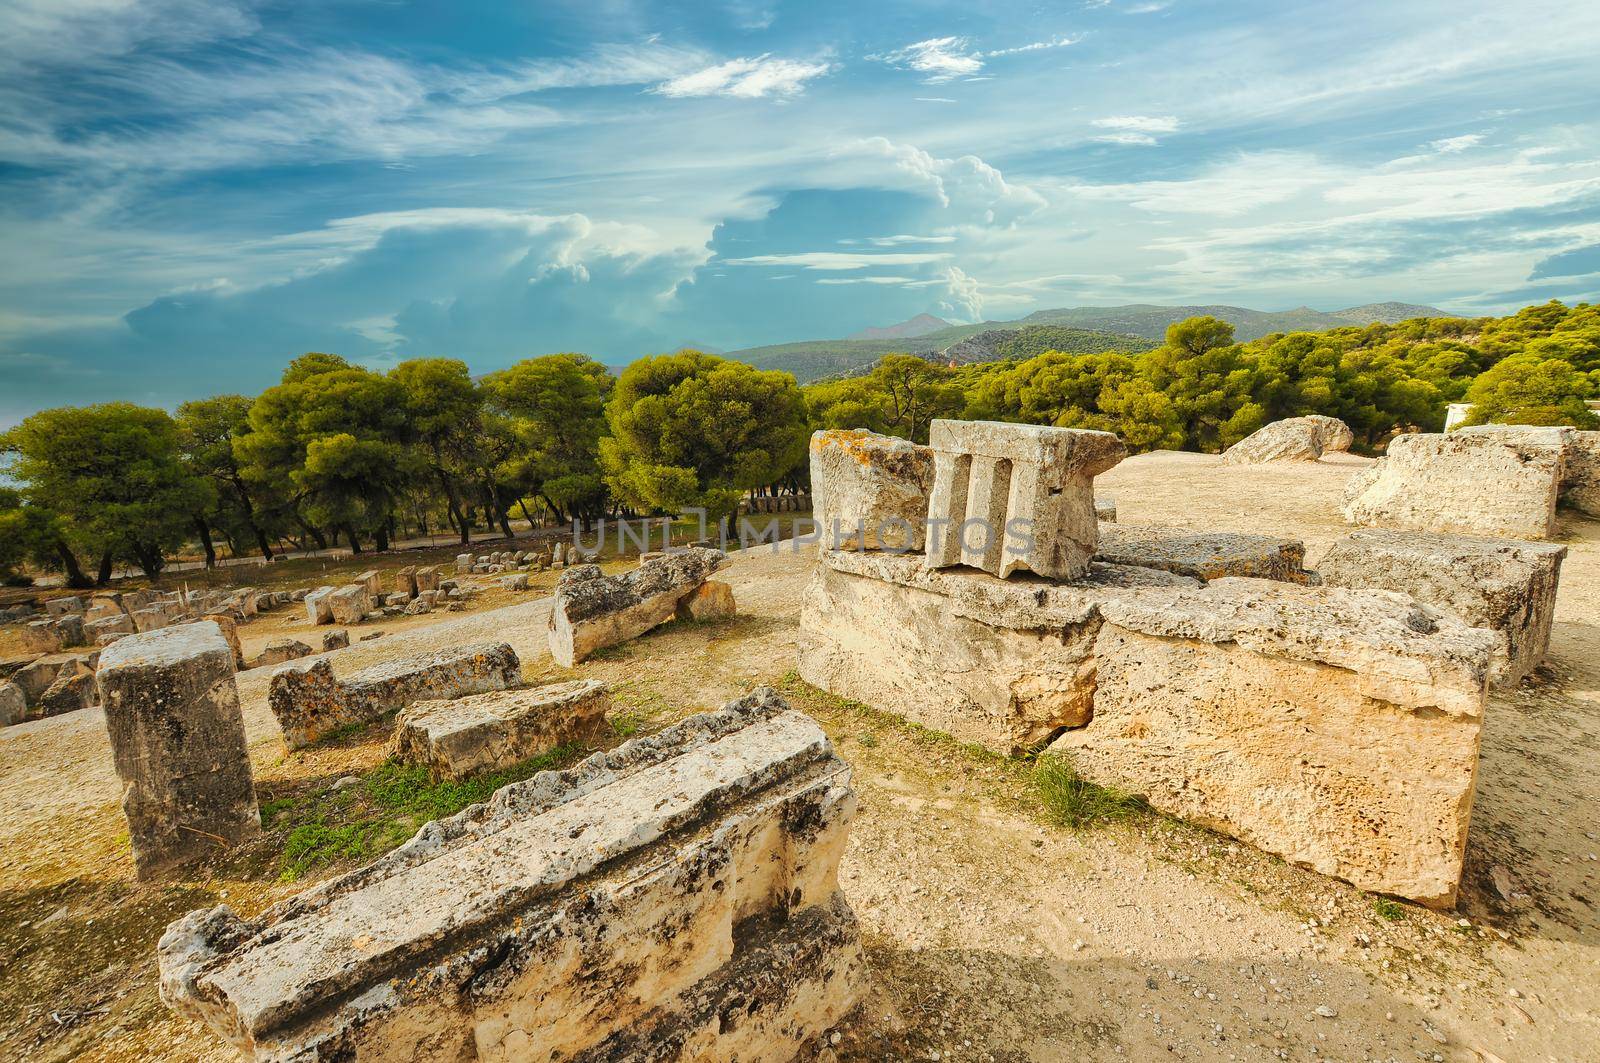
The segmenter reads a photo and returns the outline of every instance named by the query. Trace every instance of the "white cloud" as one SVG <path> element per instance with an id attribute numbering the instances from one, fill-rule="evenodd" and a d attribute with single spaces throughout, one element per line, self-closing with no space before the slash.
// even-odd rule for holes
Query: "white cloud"
<path id="1" fill-rule="evenodd" d="M 957 102 L 955 99 L 944 97 L 915 97 L 916 102 L 923 102 L 953 104 Z"/>
<path id="2" fill-rule="evenodd" d="M 656 86 L 652 92 L 671 97 L 729 96 L 738 98 L 793 97 L 802 92 L 808 81 L 826 75 L 833 68 L 830 63 L 775 58 L 765 54 L 751 58 L 737 58 L 672 78 Z"/>
<path id="3" fill-rule="evenodd" d="M 993 58 L 1053 49 L 1077 44 L 1081 37 L 1063 35 L 1019 46 L 989 51 L 981 54 L 985 58 Z"/>
<path id="4" fill-rule="evenodd" d="M 850 146 L 850 151 L 890 159 L 897 169 L 915 184 L 931 191 L 943 206 L 952 210 L 954 224 L 1010 227 L 1045 206 L 1045 198 L 1028 186 L 1007 181 L 999 170 L 971 154 L 954 159 L 938 158 L 915 146 L 895 143 L 883 137 L 871 137 Z"/>
<path id="5" fill-rule="evenodd" d="M 1090 123 L 1095 127 L 1112 131 L 1095 138 L 1099 142 L 1138 146 L 1153 146 L 1157 144 L 1159 135 L 1177 132 L 1179 121 L 1174 116 L 1157 116 L 1123 115 L 1095 119 Z"/>
<path id="6" fill-rule="evenodd" d="M 952 36 L 923 40 L 894 51 L 871 56 L 867 58 L 926 74 L 925 83 L 935 84 L 978 73 L 983 67 L 982 55 L 970 53 L 968 38 Z"/>
<path id="7" fill-rule="evenodd" d="M 728 265 L 782 266 L 791 265 L 810 271 L 847 271 L 887 265 L 918 265 L 942 261 L 951 257 L 949 253 L 942 252 L 934 253 L 893 252 L 880 254 L 847 252 L 804 252 L 800 253 L 759 255 L 725 260 Z"/>
<path id="8" fill-rule="evenodd" d="M 921 235 L 901 234 L 895 235 L 869 238 L 868 242 L 875 246 L 885 247 L 892 246 L 901 246 L 917 244 L 945 244 L 955 242 L 956 237 L 949 235 Z"/>
<path id="9" fill-rule="evenodd" d="M 1464 151 L 1481 143 L 1485 138 L 1484 134 L 1468 134 L 1432 141 L 1429 146 L 1436 152 L 1440 154 L 1452 154 Z"/>

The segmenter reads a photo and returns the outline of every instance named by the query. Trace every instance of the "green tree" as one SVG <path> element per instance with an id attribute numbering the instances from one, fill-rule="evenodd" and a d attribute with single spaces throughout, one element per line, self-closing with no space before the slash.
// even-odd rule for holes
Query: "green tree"
<path id="1" fill-rule="evenodd" d="M 151 577 L 162 571 L 167 553 L 179 547 L 193 527 L 194 516 L 214 503 L 211 484 L 191 473 L 180 458 L 178 426 L 166 412 L 121 402 L 88 407 L 51 409 L 34 414 L 0 438 L 0 445 L 16 456 L 10 473 L 23 484 L 27 502 L 58 518 L 60 559 L 70 578 L 77 567 L 73 553 L 82 551 L 101 557 L 99 583 L 109 579 L 112 559 L 129 560 Z"/>
<path id="2" fill-rule="evenodd" d="M 819 384 L 806 391 L 812 424 L 822 428 L 862 428 L 926 444 L 932 419 L 960 416 L 967 400 L 951 369 L 911 354 L 892 354 L 884 356 L 867 375 Z"/>
<path id="3" fill-rule="evenodd" d="M 447 514 L 463 545 L 469 543 L 471 528 L 463 507 L 463 481 L 475 463 L 476 452 L 483 440 L 483 395 L 476 386 L 464 361 L 451 359 L 416 359 L 403 362 L 390 371 L 389 378 L 400 387 L 404 395 L 408 432 L 421 451 L 430 476 L 444 498 Z"/>
<path id="4" fill-rule="evenodd" d="M 1546 425 L 1569 425 L 1585 429 L 1600 428 L 1600 421 L 1584 402 L 1600 393 L 1600 371 L 1582 373 L 1565 359 L 1542 356 L 1534 350 L 1505 358 L 1476 378 L 1466 392 L 1466 401 L 1473 403 L 1467 424 L 1508 423 Z"/>
<path id="5" fill-rule="evenodd" d="M 24 569 L 29 563 L 44 568 L 60 567 L 61 558 L 58 545 L 63 541 L 58 518 L 26 502 L 22 491 L 16 488 L 0 486 L 0 582 L 12 585 L 25 585 L 32 582 Z M 78 570 L 75 586 L 88 583 Z M 72 564 L 76 571 L 76 558 Z"/>
<path id="6" fill-rule="evenodd" d="M 217 502 L 211 512 L 197 517 L 197 527 L 211 562 L 210 527 L 219 527 L 232 543 L 248 537 L 266 560 L 273 557 L 271 528 L 276 525 L 269 500 L 256 498 L 241 471 L 235 450 L 235 440 L 250 432 L 249 411 L 253 400 L 241 395 L 222 395 L 180 404 L 176 414 L 180 451 L 191 472 L 211 482 Z"/>
<path id="7" fill-rule="evenodd" d="M 675 512 L 691 506 L 702 506 L 714 520 L 731 513 L 746 490 L 775 482 L 805 461 L 808 433 L 802 396 L 790 374 L 756 369 L 692 350 L 638 360 L 621 373 L 606 409 L 611 434 L 599 441 L 602 464 L 609 487 L 623 502 L 636 508 Z"/>
<path id="8" fill-rule="evenodd" d="M 540 497 L 558 519 L 577 518 L 588 524 L 605 513 L 609 495 L 599 462 L 599 443 L 607 429 L 605 409 L 614 381 L 606 367 L 582 354 L 562 353 L 527 359 L 485 378 L 482 384 L 491 410 L 504 417 L 515 443 L 501 475 L 518 487 L 519 493 Z"/>

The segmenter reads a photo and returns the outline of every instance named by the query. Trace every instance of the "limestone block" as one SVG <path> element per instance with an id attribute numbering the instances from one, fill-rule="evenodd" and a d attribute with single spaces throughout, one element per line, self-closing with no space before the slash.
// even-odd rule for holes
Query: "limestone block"
<path id="1" fill-rule="evenodd" d="M 504 689 L 520 682 L 520 660 L 506 643 L 477 643 L 381 663 L 336 680 L 331 663 L 326 657 L 284 664 L 271 674 L 268 702 L 284 733 L 287 747 L 298 749 L 343 726 L 368 723 L 416 701 L 456 697 Z"/>
<path id="2" fill-rule="evenodd" d="M 383 586 L 381 574 L 378 570 L 368 570 L 361 573 L 355 578 L 354 582 L 365 587 L 369 596 L 377 596 L 383 593 Z"/>
<path id="3" fill-rule="evenodd" d="M 723 619 L 736 615 L 737 606 L 731 585 L 719 580 L 708 580 L 679 601 L 677 608 L 677 617 L 697 621 Z"/>
<path id="4" fill-rule="evenodd" d="M 510 591 L 525 591 L 530 587 L 527 573 L 518 573 L 503 577 L 499 580 L 501 588 Z"/>
<path id="5" fill-rule="evenodd" d="M 284 638 L 270 642 L 250 664 L 250 668 L 273 667 L 311 655 L 314 651 L 309 644 L 290 638 Z"/>
<path id="6" fill-rule="evenodd" d="M 330 586 L 323 586 L 307 593 L 303 599 L 303 603 L 306 609 L 307 619 L 313 624 L 327 624 L 334 623 L 329 599 L 336 592 L 337 588 Z"/>
<path id="7" fill-rule="evenodd" d="M 1311 415 L 1283 419 L 1269 423 L 1225 451 L 1222 460 L 1224 465 L 1243 465 L 1287 461 L 1316 461 L 1326 452 L 1349 450 L 1354 438 L 1350 428 L 1338 419 L 1321 415 Z"/>
<path id="8" fill-rule="evenodd" d="M 340 629 L 324 633 L 322 639 L 322 652 L 327 652 L 348 647 L 350 643 L 348 630 Z"/>
<path id="9" fill-rule="evenodd" d="M 424 566 L 416 569 L 415 576 L 416 592 L 420 594 L 429 591 L 435 591 L 439 589 L 441 578 L 438 568 L 434 566 Z"/>
<path id="10" fill-rule="evenodd" d="M 67 647 L 80 646 L 87 642 L 83 614 L 68 612 L 45 622 L 56 632 L 62 646 Z"/>
<path id="11" fill-rule="evenodd" d="M 123 808 L 129 823 L 134 861 L 141 880 L 164 876 L 173 869 L 247 837 L 259 829 L 259 819 L 235 679 L 233 650 L 215 624 L 196 623 L 125 637 L 103 651 L 98 674 L 101 701 L 112 746 L 114 765 L 124 787 Z"/>
<path id="12" fill-rule="evenodd" d="M 423 615 L 433 611 L 435 603 L 431 598 L 419 596 L 405 607 L 404 615 Z"/>
<path id="13" fill-rule="evenodd" d="M 10 726 L 23 722 L 27 717 L 27 699 L 21 687 L 13 681 L 8 680 L 0 684 L 0 726 Z"/>
<path id="14" fill-rule="evenodd" d="M 917 551 L 924 550 L 928 499 L 933 477 L 933 451 L 903 439 L 860 430 L 823 430 L 813 433 L 810 443 L 810 473 L 819 498 L 815 513 L 825 550 L 852 544 L 864 548 L 886 546 Z"/>
<path id="15" fill-rule="evenodd" d="M 1096 519 L 1101 522 L 1114 523 L 1117 519 L 1117 509 L 1115 499 L 1108 496 L 1096 496 L 1094 504 Z"/>
<path id="16" fill-rule="evenodd" d="M 596 565 L 581 565 L 563 573 L 557 585 L 547 629 L 552 657 L 563 666 L 572 667 L 600 648 L 627 641 L 675 617 L 678 602 L 728 561 L 721 550 L 693 547 L 650 561 L 636 569 L 614 576 L 605 576 Z"/>
<path id="17" fill-rule="evenodd" d="M 97 698 L 97 689 L 95 673 L 86 671 L 65 671 L 39 696 L 37 717 L 52 717 L 95 705 Z"/>
<path id="18" fill-rule="evenodd" d="M 917 556 L 824 551 L 802 598 L 799 640 L 799 673 L 810 684 L 1005 754 L 1035 751 L 1064 727 L 1082 725 L 1091 712 L 1094 689 L 1093 640 L 1100 624 L 1098 606 L 1105 598 L 1143 587 L 1198 587 L 1196 581 L 1161 571 L 1094 564 L 1084 580 L 1058 585 L 1008 582 L 976 571 L 931 569 Z"/>
<path id="19" fill-rule="evenodd" d="M 125 611 L 118 600 L 121 596 L 113 595 L 106 596 L 97 596 L 90 601 L 84 615 L 86 625 L 94 621 L 112 617 L 125 615 Z"/>
<path id="20" fill-rule="evenodd" d="M 1496 434 L 1459 431 L 1449 434 L 1404 434 L 1389 442 L 1387 456 L 1351 479 L 1345 491 L 1344 516 L 1354 524 L 1435 532 L 1496 535 L 1527 539 L 1548 539 L 1554 535 L 1556 503 L 1563 462 L 1560 450 L 1544 444 L 1507 441 Z"/>
<path id="21" fill-rule="evenodd" d="M 10 680 L 20 687 L 30 705 L 37 705 L 46 690 L 63 676 L 93 671 L 80 654 L 61 652 L 39 657 L 28 664 L 16 670 Z"/>
<path id="22" fill-rule="evenodd" d="M 474 564 L 473 556 L 469 553 L 457 554 L 455 561 L 455 569 L 457 574 L 464 574 L 469 573 L 473 570 Z"/>
<path id="23" fill-rule="evenodd" d="M 1600 431 L 1578 431 L 1573 433 L 1571 445 L 1566 451 L 1562 487 L 1562 501 L 1572 508 L 1591 516 L 1600 517 Z"/>
<path id="24" fill-rule="evenodd" d="M 1473 627 L 1490 628 L 1501 636 L 1491 672 L 1493 685 L 1512 688 L 1541 663 L 1548 650 L 1561 566 L 1568 549 L 1559 544 L 1362 529 L 1333 544 L 1318 568 L 1324 582 L 1334 586 L 1386 590 L 1407 594 L 1421 602 L 1454 615 Z"/>
<path id="25" fill-rule="evenodd" d="M 86 607 L 82 599 L 74 596 L 46 600 L 44 604 L 46 614 L 50 617 L 57 617 L 72 613 L 83 613 Z"/>
<path id="26" fill-rule="evenodd" d="M 304 601 L 307 596 L 312 591 L 308 588 L 297 588 L 289 592 L 289 601 L 293 603 L 300 603 Z"/>
<path id="27" fill-rule="evenodd" d="M 530 688 L 506 690 L 446 700 L 416 702 L 400 711 L 389 754 L 400 762 L 426 765 L 433 779 L 453 779 L 505 769 L 562 744 L 590 744 L 604 732 L 611 699 L 606 684 L 597 680 L 579 680 Z"/>
<path id="28" fill-rule="evenodd" d="M 418 591 L 416 573 L 416 567 L 408 566 L 396 571 L 395 580 L 397 592 L 403 594 L 408 600 L 415 597 Z"/>
<path id="29" fill-rule="evenodd" d="M 1475 785 L 1480 730 L 1494 636 L 1397 594 L 1226 577 L 1196 591 L 1158 591 L 1107 602 L 1094 649 L 1097 667 L 1093 715 L 1087 726 L 1066 732 L 1051 746 L 1096 782 L 1141 793 L 1156 807 L 1366 889 L 1441 907 L 1454 905 Z"/>
<path id="30" fill-rule="evenodd" d="M 200 622 L 215 623 L 233 650 L 237 669 L 245 668 L 245 660 L 242 645 L 238 631 L 238 622 L 230 615 L 219 613 L 210 613 L 200 617 Z"/>
<path id="31" fill-rule="evenodd" d="M 366 614 L 374 609 L 367 583 L 358 582 L 336 589 L 326 600 L 332 624 L 352 624 L 360 622 Z"/>
<path id="32" fill-rule="evenodd" d="M 1156 568 L 1206 581 L 1228 576 L 1256 577 L 1304 584 L 1310 576 L 1304 569 L 1305 546 L 1298 540 L 1268 536 L 1226 532 L 1196 533 L 1181 529 L 1158 526 L 1116 525 L 1101 529 L 1096 559 L 1111 564 Z"/>
<path id="33" fill-rule="evenodd" d="M 101 635 L 121 633 L 135 633 L 135 624 L 132 618 L 126 614 L 119 612 L 115 615 L 87 621 L 85 625 L 85 638 L 94 639 Z"/>
<path id="34" fill-rule="evenodd" d="M 837 867 L 856 802 L 846 767 L 816 724 L 763 689 L 717 712 L 701 715 L 562 772 L 544 772 L 450 818 L 426 825 L 410 843 L 347 875 L 313 887 L 245 921 L 225 906 L 191 913 L 168 928 L 159 945 L 161 999 L 184 1016 L 203 1022 L 255 1061 L 404 1059 L 413 1063 L 616 1063 L 788 1060 L 847 1014 L 861 996 L 865 976 L 857 924 L 837 884 Z"/>
<path id="35" fill-rule="evenodd" d="M 52 620 L 36 620 L 23 625 L 18 631 L 18 640 L 23 651 L 31 653 L 52 653 L 60 650 L 64 647 L 63 635 Z"/>
<path id="36" fill-rule="evenodd" d="M 1110 433 L 1003 423 L 936 419 L 929 430 L 935 470 L 928 510 L 927 559 L 934 568 L 965 564 L 1005 577 L 1024 570 L 1055 579 L 1070 579 L 1086 573 L 1098 539 L 1092 485 L 1094 476 L 1116 465 L 1127 453 L 1120 439 Z"/>

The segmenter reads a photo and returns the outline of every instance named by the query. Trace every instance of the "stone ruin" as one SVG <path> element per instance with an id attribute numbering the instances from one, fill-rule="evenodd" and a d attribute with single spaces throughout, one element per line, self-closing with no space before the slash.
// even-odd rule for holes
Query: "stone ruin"
<path id="1" fill-rule="evenodd" d="M 277 668 L 270 677 L 268 700 L 290 750 L 301 748 L 342 727 L 367 723 L 421 700 L 452 698 L 506 689 L 520 683 L 520 660 L 509 644 L 485 642 L 380 663 L 338 680 L 327 657 L 288 663 Z"/>
<path id="2" fill-rule="evenodd" d="M 454 779 L 506 769 L 561 745 L 593 742 L 605 732 L 611 702 L 608 686 L 599 680 L 577 680 L 529 688 L 505 690 L 451 699 L 419 701 L 400 711 L 389 755 L 398 762 L 426 765 L 433 780 Z"/>
<path id="3" fill-rule="evenodd" d="M 1326 453 L 1347 452 L 1355 440 L 1353 432 L 1342 420 L 1324 415 L 1308 415 L 1277 420 L 1263 427 L 1227 449 L 1222 456 L 1223 465 L 1249 465 L 1288 461 L 1317 461 Z"/>
<path id="4" fill-rule="evenodd" d="M 1272 537 L 1105 525 L 1088 537 L 1077 508 L 1069 518 L 1082 572 L 1043 580 L 1017 565 L 1018 578 L 1000 579 L 988 555 L 967 554 L 974 565 L 887 549 L 823 549 L 802 601 L 799 670 L 807 682 L 1006 754 L 1051 750 L 1066 754 L 1085 777 L 1142 794 L 1155 806 L 1370 890 L 1446 907 L 1454 903 L 1463 864 L 1484 706 L 1494 662 L 1508 658 L 1506 635 L 1480 612 L 1461 616 L 1459 603 L 1404 583 L 1328 586 L 1305 569 L 1302 544 Z M 1524 602 L 1553 598 L 1555 570 L 1537 549 L 1502 570 L 1507 583 L 1525 582 Z M 1040 437 L 1073 430 L 995 424 L 977 431 L 1073 453 L 1076 445 Z M 930 518 L 943 519 L 952 508 L 935 488 L 926 503 Z M 1076 497 L 1092 505 L 1090 477 L 1084 476 Z M 856 436 L 849 445 L 870 448 L 874 440 Z"/>
<path id="5" fill-rule="evenodd" d="M 123 807 L 129 826 L 134 861 L 139 879 L 157 878 L 255 834 L 260 824 L 236 683 L 234 652 L 216 624 L 200 622 L 134 635 L 113 644 L 102 654 L 97 678 L 116 771 L 123 784 Z"/>
<path id="6" fill-rule="evenodd" d="M 414 1063 L 789 1060 L 842 1019 L 862 995 L 865 971 L 856 920 L 837 883 L 838 865 L 856 803 L 848 769 L 819 727 L 767 689 L 739 700 L 589 759 L 568 771 L 539 773 L 448 819 L 426 824 L 410 842 L 370 864 L 243 920 L 225 906 L 190 913 L 170 926 L 159 942 L 160 996 L 174 1011 L 208 1025 L 254 1061 L 405 1059 Z"/>
<path id="7" fill-rule="evenodd" d="M 696 615 L 696 599 L 707 597 L 701 592 L 712 574 L 728 562 L 724 552 L 712 548 L 690 547 L 648 560 L 632 571 L 612 576 L 604 575 L 597 565 L 582 565 L 564 572 L 557 584 L 548 627 L 549 646 L 553 659 L 569 669 L 603 647 L 622 643 L 680 615 Z M 731 588 L 710 592 L 721 602 L 699 602 L 699 618 L 733 608 Z"/>

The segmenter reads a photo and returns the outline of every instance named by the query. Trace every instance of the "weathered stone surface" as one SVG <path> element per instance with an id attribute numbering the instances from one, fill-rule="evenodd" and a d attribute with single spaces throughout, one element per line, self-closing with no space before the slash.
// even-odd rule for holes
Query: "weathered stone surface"
<path id="1" fill-rule="evenodd" d="M 1397 594 L 1228 578 L 1194 591 L 1153 591 L 1104 603 L 1104 623 L 1095 641 L 1096 689 L 1090 723 L 1064 733 L 1052 746 L 1092 780 L 1141 793 L 1159 809 L 1223 832 L 1361 887 L 1442 907 L 1453 906 L 1461 872 L 1476 776 L 1480 730 L 1494 636 Z"/>
<path id="2" fill-rule="evenodd" d="M 377 570 L 367 570 L 357 575 L 354 582 L 364 586 L 370 598 L 383 594 L 383 586 L 381 573 Z"/>
<path id="3" fill-rule="evenodd" d="M 439 589 L 441 578 L 438 568 L 434 566 L 424 566 L 418 568 L 415 573 L 415 581 L 418 594 Z"/>
<path id="4" fill-rule="evenodd" d="M 85 604 L 81 598 L 73 596 L 45 600 L 44 606 L 46 614 L 51 617 L 57 617 L 72 613 L 85 613 Z"/>
<path id="5" fill-rule="evenodd" d="M 1117 519 L 1117 509 L 1115 499 L 1108 496 L 1096 496 L 1094 504 L 1096 519 L 1101 522 L 1114 523 Z"/>
<path id="6" fill-rule="evenodd" d="M 88 671 L 63 672 L 39 697 L 37 717 L 51 717 L 93 706 L 97 700 L 97 689 L 95 673 Z"/>
<path id="7" fill-rule="evenodd" d="M 597 680 L 579 680 L 530 688 L 505 690 L 453 699 L 417 702 L 400 711 L 389 754 L 400 762 L 425 765 L 434 779 L 454 779 L 508 768 L 557 746 L 570 743 L 589 744 L 604 732 L 611 699 L 606 684 Z"/>
<path id="8" fill-rule="evenodd" d="M 60 652 L 39 657 L 13 672 L 11 679 L 23 692 L 29 705 L 37 705 L 45 692 L 62 677 L 83 673 L 93 673 L 93 666 L 83 653 Z"/>
<path id="9" fill-rule="evenodd" d="M 324 633 L 322 639 L 322 652 L 327 652 L 348 647 L 350 643 L 348 630 L 340 629 Z"/>
<path id="10" fill-rule="evenodd" d="M 296 661 L 280 666 L 270 677 L 269 704 L 284 733 L 289 749 L 302 748 L 341 726 L 370 722 L 416 701 L 449 698 L 505 689 L 520 682 L 520 660 L 506 643 L 478 643 L 381 663 L 357 672 L 342 680 L 335 679 L 331 662 L 323 656 L 311 661 Z"/>
<path id="11" fill-rule="evenodd" d="M 424 827 L 412 841 L 360 870 L 318 885 L 246 922 L 224 906 L 192 913 L 170 926 L 159 946 L 161 994 L 169 1006 L 215 1030 L 255 1061 L 366 1060 L 616 1063 L 787 1060 L 853 1008 L 865 977 L 855 920 L 837 885 L 837 867 L 856 802 L 848 772 L 819 727 L 766 689 L 713 713 L 699 715 L 563 772 L 547 772 L 502 789 L 488 802 Z"/>
<path id="12" fill-rule="evenodd" d="M 1157 806 L 1375 890 L 1448 905 L 1459 877 L 1494 635 L 1397 594 L 1229 577 L 1206 584 L 1160 570 L 1096 564 L 1086 580 L 1062 584 L 1009 583 L 978 572 L 929 570 L 912 557 L 825 551 L 802 601 L 798 669 L 809 683 L 1004 753 L 1032 750 L 1055 737 L 1088 777 L 1143 793 Z"/>
<path id="13" fill-rule="evenodd" d="M 64 640 L 54 621 L 47 620 L 36 620 L 23 625 L 18 631 L 18 641 L 23 651 L 33 653 L 50 653 L 58 651 L 64 647 Z"/>
<path id="14" fill-rule="evenodd" d="M 824 551 L 802 599 L 798 672 L 809 684 L 876 707 L 1004 754 L 1036 750 L 1064 727 L 1084 724 L 1092 708 L 1094 667 L 1091 653 L 1102 599 L 1143 586 L 1198 587 L 1198 582 L 1162 571 L 1094 564 L 1084 580 L 1058 585 L 1004 581 L 975 571 L 930 569 L 916 556 Z"/>
<path id="15" fill-rule="evenodd" d="M 853 545 L 871 549 L 883 545 L 915 551 L 924 550 L 928 500 L 933 478 L 933 451 L 904 439 L 858 430 L 823 430 L 813 433 L 810 443 L 810 472 L 817 499 L 814 515 L 819 525 L 823 549 Z"/>
<path id="16" fill-rule="evenodd" d="M 251 663 L 250 668 L 272 667 L 312 655 L 314 651 L 309 644 L 290 638 L 282 638 L 269 643 Z"/>
<path id="17" fill-rule="evenodd" d="M 1225 532 L 1196 533 L 1181 529 L 1156 526 L 1116 525 L 1101 529 L 1096 559 L 1111 564 L 1156 568 L 1206 581 L 1228 576 L 1258 577 L 1296 583 L 1306 583 L 1310 575 L 1304 570 L 1305 547 L 1301 541 L 1270 536 Z"/>
<path id="18" fill-rule="evenodd" d="M 1421 602 L 1457 616 L 1471 626 L 1492 629 L 1502 636 L 1490 676 L 1495 686 L 1515 686 L 1541 662 L 1548 650 L 1561 565 L 1568 548 L 1557 544 L 1363 529 L 1334 544 L 1318 567 L 1324 582 L 1334 586 L 1386 590 L 1407 594 Z"/>
<path id="19" fill-rule="evenodd" d="M 1268 424 L 1232 446 L 1223 455 L 1223 465 L 1240 465 L 1287 461 L 1316 461 L 1329 449 L 1347 450 L 1354 437 L 1345 423 L 1335 418 L 1314 415 L 1282 419 Z"/>
<path id="20" fill-rule="evenodd" d="M 525 573 L 515 573 L 517 574 L 502 577 L 499 581 L 502 589 L 513 591 L 526 591 L 529 587 L 529 576 Z"/>
<path id="21" fill-rule="evenodd" d="M 681 618 L 699 621 L 723 619 L 736 615 L 737 606 L 732 587 L 724 581 L 708 580 L 680 600 L 677 607 L 677 615 Z"/>
<path id="22" fill-rule="evenodd" d="M 367 585 L 363 583 L 353 583 L 335 590 L 326 600 L 332 624 L 352 624 L 360 622 L 366 614 L 373 610 L 373 605 Z"/>
<path id="23" fill-rule="evenodd" d="M 1571 444 L 1567 450 L 1562 483 L 1562 501 L 1572 508 L 1591 516 L 1600 517 L 1600 431 L 1579 431 L 1573 433 Z"/>
<path id="24" fill-rule="evenodd" d="M 69 612 L 45 622 L 57 633 L 61 646 L 66 647 L 80 646 L 88 642 L 82 613 Z"/>
<path id="25" fill-rule="evenodd" d="M 147 880 L 238 841 L 260 828 L 236 684 L 233 651 L 215 624 L 196 623 L 123 638 L 103 652 L 97 677 L 116 770 L 124 785 L 123 808 L 129 822 L 133 855 L 139 877 Z"/>
<path id="26" fill-rule="evenodd" d="M 1344 516 L 1354 524 L 1448 533 L 1497 535 L 1527 539 L 1548 539 L 1554 535 L 1556 505 L 1563 464 L 1561 452 L 1553 446 L 1508 441 L 1495 434 L 1460 431 L 1449 434 L 1404 434 L 1389 442 L 1387 456 L 1351 479 L 1345 491 Z"/>
<path id="27" fill-rule="evenodd" d="M 9 726 L 23 722 L 27 717 L 27 699 L 21 687 L 10 679 L 0 683 L 0 726 Z"/>
<path id="28" fill-rule="evenodd" d="M 418 592 L 415 566 L 407 566 L 397 571 L 395 577 L 396 591 L 405 595 L 408 600 L 415 597 Z"/>
<path id="29" fill-rule="evenodd" d="M 209 613 L 200 618 L 201 622 L 215 623 L 234 652 L 236 667 L 242 670 L 245 666 L 245 659 L 241 640 L 238 631 L 238 621 L 231 615 L 220 613 Z"/>
<path id="30" fill-rule="evenodd" d="M 338 588 L 330 586 L 323 586 L 307 593 L 302 600 L 306 609 L 307 619 L 313 624 L 325 624 L 334 623 L 329 600 Z"/>
<path id="31" fill-rule="evenodd" d="M 85 637 L 92 640 L 106 634 L 129 633 L 135 633 L 135 623 L 130 616 L 119 612 L 115 615 L 85 622 Z"/>
<path id="32" fill-rule="evenodd" d="M 1070 579 L 1086 573 L 1098 539 L 1092 477 L 1116 465 L 1127 453 L 1120 439 L 1110 433 L 1029 425 L 935 419 L 930 430 L 930 445 L 934 453 L 935 475 L 928 506 L 927 560 L 933 567 L 967 565 L 1005 577 L 1022 570 L 1057 579 Z"/>
<path id="33" fill-rule="evenodd" d="M 562 666 L 571 667 L 600 648 L 627 641 L 674 617 L 680 600 L 695 590 L 728 560 L 721 550 L 693 547 L 645 563 L 638 568 L 616 576 L 605 576 L 596 565 L 584 565 L 567 570 L 559 580 L 552 605 L 548 633 L 551 654 Z"/>

